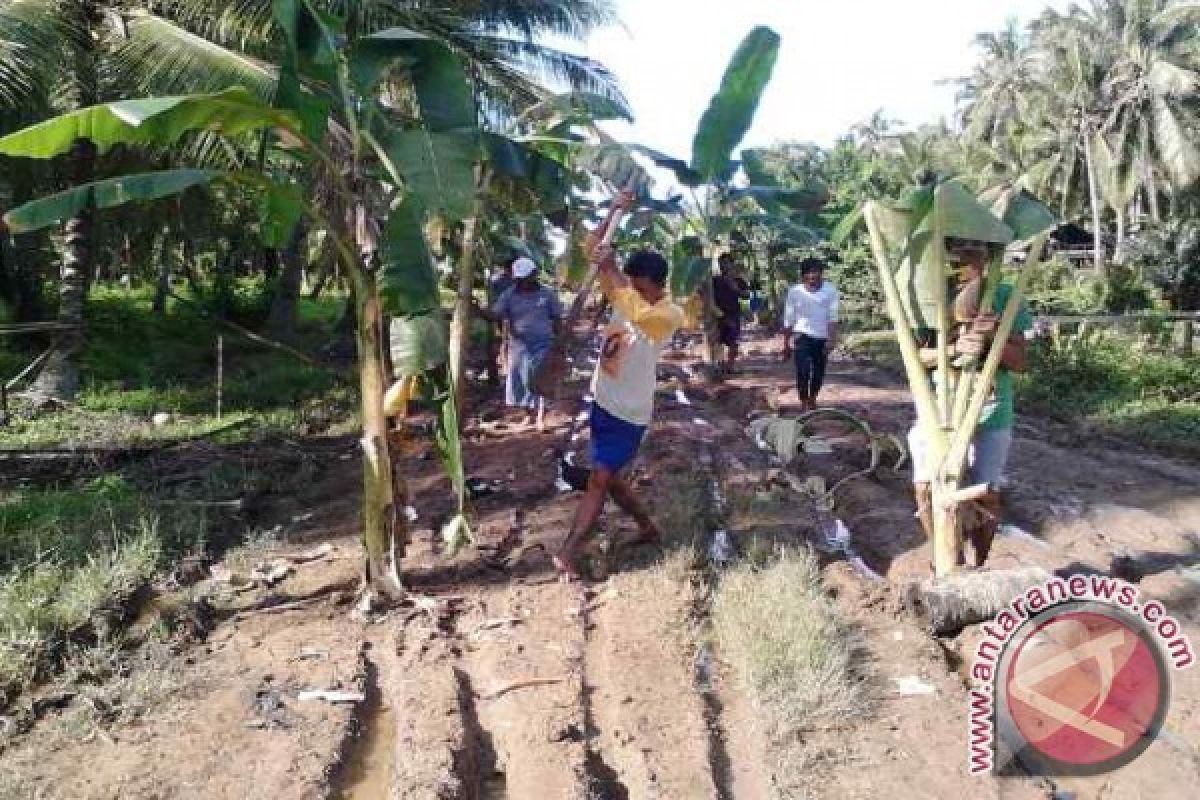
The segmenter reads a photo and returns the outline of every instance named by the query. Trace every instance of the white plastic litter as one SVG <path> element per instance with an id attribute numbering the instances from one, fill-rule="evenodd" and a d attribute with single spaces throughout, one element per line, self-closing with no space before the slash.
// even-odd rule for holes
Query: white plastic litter
<path id="1" fill-rule="evenodd" d="M 727 531 L 719 530 L 714 532 L 709 548 L 708 553 L 711 562 L 720 568 L 732 563 L 735 554 L 731 538 Z"/>
<path id="2" fill-rule="evenodd" d="M 802 446 L 805 453 L 809 455 L 828 455 L 833 453 L 833 448 L 828 441 L 815 437 L 803 439 Z"/>
<path id="3" fill-rule="evenodd" d="M 689 407 L 692 405 L 685 392 L 681 389 L 676 389 L 675 394 L 675 401 L 680 405 Z"/>
<path id="4" fill-rule="evenodd" d="M 703 427 L 711 427 L 711 423 L 704 419 L 699 417 L 697 417 L 692 420 L 693 424 Z"/>
<path id="5" fill-rule="evenodd" d="M 875 582 L 883 581 L 883 577 L 871 569 L 861 557 L 857 555 L 853 555 L 850 560 L 852 565 L 858 573 L 868 580 Z"/>
<path id="6" fill-rule="evenodd" d="M 416 522 L 419 518 L 419 514 L 415 507 L 411 506 L 405 506 L 403 512 L 406 520 L 410 523 Z"/>
<path id="7" fill-rule="evenodd" d="M 998 533 L 1002 536 L 1028 542 L 1044 549 L 1049 549 L 1050 544 L 1034 536 L 1018 526 L 1010 524 L 1005 524 L 1000 526 Z"/>
<path id="8" fill-rule="evenodd" d="M 936 693 L 936 688 L 915 676 L 907 676 L 893 679 L 897 686 L 896 693 L 902 696 L 924 696 L 931 695 Z"/>

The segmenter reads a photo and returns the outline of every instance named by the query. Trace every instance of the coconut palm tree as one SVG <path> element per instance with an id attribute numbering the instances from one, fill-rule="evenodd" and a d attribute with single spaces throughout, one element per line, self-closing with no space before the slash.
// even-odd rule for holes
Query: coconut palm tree
<path id="1" fill-rule="evenodd" d="M 1200 179 L 1200 152 L 1193 135 L 1200 122 L 1195 101 L 1200 91 L 1200 53 L 1196 48 L 1200 3 L 1174 0 L 1093 0 L 1086 6 L 1074 6 L 1065 14 L 1050 12 L 1044 21 L 1056 35 L 1075 40 L 1092 51 L 1094 59 L 1106 67 L 1101 91 L 1103 118 L 1101 130 L 1112 139 L 1118 166 L 1130 167 L 1144 194 L 1153 221 L 1161 221 L 1160 196 L 1189 189 Z"/>
<path id="2" fill-rule="evenodd" d="M 982 33 L 976 37 L 976 45 L 984 54 L 971 75 L 958 81 L 960 88 L 958 97 L 966 133 L 970 139 L 995 144 L 998 140 L 1023 128 L 1031 116 L 1032 89 L 1036 86 L 1038 59 L 1027 32 L 1021 29 L 1014 18 L 1001 31 Z"/>

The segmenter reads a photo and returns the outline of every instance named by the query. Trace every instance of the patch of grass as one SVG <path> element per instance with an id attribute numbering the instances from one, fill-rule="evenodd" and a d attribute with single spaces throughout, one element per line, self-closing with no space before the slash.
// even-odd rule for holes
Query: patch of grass
<path id="1" fill-rule="evenodd" d="M 898 343 L 894 334 L 889 331 L 873 331 L 869 332 L 850 333 L 843 338 L 842 349 L 854 357 L 867 359 L 896 370 L 903 370 L 903 364 Z"/>
<path id="2" fill-rule="evenodd" d="M 107 608 L 115 597 L 127 596 L 156 573 L 167 556 L 203 547 L 208 528 L 207 519 L 195 509 L 179 508 L 167 513 L 153 509 L 145 497 L 121 478 L 108 476 L 74 490 L 18 490 L 0 496 L 0 704 L 56 667 L 72 637 L 87 627 L 98 610 Z"/>
<path id="3" fill-rule="evenodd" d="M 1190 457 L 1200 456 L 1200 356 L 1187 357 L 1171 353 L 1150 338 L 1114 332 L 1095 331 L 1083 336 L 1031 343 L 1028 370 L 1017 378 L 1017 411 L 1040 414 L 1067 421 L 1084 420 L 1107 433 L 1138 442 L 1140 446 Z M 890 331 L 847 335 L 845 348 L 853 355 L 865 358 L 902 373 L 903 367 L 898 345 Z"/>
<path id="4" fill-rule="evenodd" d="M 154 314 L 149 293 L 96 287 L 88 301 L 88 339 L 81 366 L 81 390 L 76 409 L 54 414 L 17 414 L 8 427 L 0 430 L 0 447 L 97 446 L 172 439 L 201 434 L 215 426 L 217 339 L 223 337 L 223 420 L 252 415 L 262 421 L 260 428 L 294 430 L 316 415 L 339 419 L 354 414 L 354 388 L 327 369 L 314 367 L 231 332 L 193 306 L 172 301 L 165 314 Z M 296 349 L 316 356 L 332 341 L 334 324 L 341 315 L 345 298 L 329 294 L 319 302 L 301 300 Z M 26 338 L 0 340 L 0 375 L 11 376 L 33 358 L 46 343 Z M 153 425 L 151 419 L 160 412 L 172 415 L 167 425 Z M 254 320 L 238 319 L 245 327 L 256 328 Z"/>
<path id="5" fill-rule="evenodd" d="M 763 566 L 745 562 L 722 576 L 713 604 L 713 630 L 722 658 L 733 666 L 740 683 L 753 699 L 769 745 L 774 782 L 781 797 L 802 789 L 814 757 L 806 748 L 803 732 L 834 724 L 862 713 L 869 703 L 869 690 L 856 665 L 854 635 L 839 619 L 833 605 L 823 591 L 818 565 L 809 550 L 781 549 L 775 559 Z"/>
<path id="6" fill-rule="evenodd" d="M 1019 407 L 1065 420 L 1085 419 L 1107 432 L 1137 441 L 1143 446 L 1189 456 L 1200 455 L 1200 357 L 1176 355 L 1119 332 L 1097 332 L 1086 335 L 1041 342 L 1031 349 L 1030 370 L 1018 377 L 1017 394 Z"/>

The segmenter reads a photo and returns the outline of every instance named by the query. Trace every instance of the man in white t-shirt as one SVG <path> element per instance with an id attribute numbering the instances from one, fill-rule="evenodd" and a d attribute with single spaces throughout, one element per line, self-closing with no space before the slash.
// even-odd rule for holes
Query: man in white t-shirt
<path id="1" fill-rule="evenodd" d="M 817 397 L 823 385 L 828 355 L 836 346 L 838 334 L 839 295 L 835 287 L 824 280 L 825 262 L 816 258 L 807 258 L 800 265 L 801 282 L 789 289 L 784 312 L 784 352 L 794 354 L 798 395 L 802 411 L 811 411 L 817 407 Z"/>

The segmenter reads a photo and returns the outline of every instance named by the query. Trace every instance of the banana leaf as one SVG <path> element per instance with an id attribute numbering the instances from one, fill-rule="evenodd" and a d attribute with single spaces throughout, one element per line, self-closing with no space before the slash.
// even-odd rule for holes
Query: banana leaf
<path id="1" fill-rule="evenodd" d="M 389 330 L 389 343 L 393 364 L 397 379 L 418 376 L 445 365 L 448 359 L 448 322 L 440 308 L 423 315 L 392 317 Z"/>
<path id="2" fill-rule="evenodd" d="M 697 291 L 705 278 L 711 276 L 711 260 L 702 254 L 675 261 L 672 265 L 669 277 L 671 295 L 678 300 L 688 297 Z"/>
<path id="3" fill-rule="evenodd" d="M 90 207 L 102 209 L 115 207 L 132 202 L 147 202 L 178 194 L 189 188 L 209 184 L 215 180 L 230 177 L 227 172 L 212 170 L 181 169 L 129 175 L 90 183 L 26 203 L 6 213 L 2 219 L 12 233 L 26 233 L 59 223 L 74 216 L 84 209 Z"/>
<path id="4" fill-rule="evenodd" d="M 299 185 L 292 183 L 280 184 L 267 180 L 267 186 L 262 194 L 259 206 L 260 216 L 260 234 L 263 242 L 267 247 L 278 249 L 286 247 L 291 240 L 294 232 L 304 213 L 304 202 Z"/>
<path id="5" fill-rule="evenodd" d="M 986 191 L 980 195 L 979 200 L 1014 231 L 1015 241 L 1028 242 L 1038 235 L 1049 231 L 1057 226 L 1058 220 L 1052 211 L 1023 189 L 1015 187 L 1003 186 Z"/>
<path id="6" fill-rule="evenodd" d="M 831 243 L 839 247 L 845 245 L 847 241 L 864 223 L 863 207 L 860 206 L 841 219 L 834 228 L 830 235 Z"/>
<path id="7" fill-rule="evenodd" d="M 300 125 L 296 115 L 266 105 L 245 88 L 236 87 L 216 93 L 140 99 L 98 105 L 67 113 L 0 138 L 0 155 L 47 159 L 67 153 L 78 138 L 89 139 L 101 154 L 118 144 L 170 146 L 188 132 L 207 131 L 232 136 L 275 126 L 298 133 Z"/>
<path id="8" fill-rule="evenodd" d="M 701 186 L 705 183 L 704 177 L 681 159 L 675 158 L 643 145 L 633 144 L 627 146 L 629 150 L 643 155 L 650 159 L 657 167 L 671 171 L 676 177 L 680 184 L 687 187 L 694 188 Z"/>
<path id="9" fill-rule="evenodd" d="M 780 37 L 769 28 L 760 26 L 751 31 L 738 47 L 727 68 L 720 87 L 700 121 L 694 140 L 691 167 L 704 181 L 725 181 L 732 176 L 730 157 L 751 127 L 760 99 L 772 75 L 780 47 Z"/>
<path id="10" fill-rule="evenodd" d="M 350 56 L 350 70 L 352 78 L 361 93 L 371 95 L 387 68 L 398 64 L 407 71 L 421 111 L 421 123 L 432 132 L 460 131 L 479 127 L 478 114 L 470 83 L 462 62 L 445 44 L 424 34 L 403 27 L 393 27 L 358 39 Z"/>
<path id="11" fill-rule="evenodd" d="M 802 188 L 788 188 L 768 186 L 753 186 L 732 190 L 727 194 L 728 200 L 752 199 L 767 211 L 778 214 L 785 214 L 787 209 L 811 211 L 820 210 L 828 201 L 829 195 L 827 187 L 814 180 L 810 186 Z"/>
<path id="12" fill-rule="evenodd" d="M 566 207 L 571 185 L 570 173 L 562 164 L 524 142 L 494 133 L 486 132 L 481 136 L 486 157 L 496 175 L 519 183 L 530 189 L 537 198 L 539 210 L 547 213 L 556 212 Z"/>
<path id="13" fill-rule="evenodd" d="M 585 171 L 614 187 L 621 188 L 632 186 L 638 195 L 648 195 L 652 181 L 649 175 L 633 156 L 634 152 L 644 152 L 642 148 L 613 141 L 604 141 L 597 143 L 582 143 L 572 148 L 572 156 L 575 167 Z"/>
<path id="14" fill-rule="evenodd" d="M 423 229 L 424 216 L 416 204 L 407 199 L 390 213 L 385 226 L 381 245 L 380 290 L 385 312 L 395 316 L 421 316 L 440 308 L 440 297 L 437 277 Z"/>
<path id="15" fill-rule="evenodd" d="M 404 179 L 406 194 L 427 213 L 440 213 L 452 220 L 462 220 L 474 214 L 475 198 L 475 168 L 480 155 L 479 139 L 475 130 L 470 128 L 457 131 L 434 132 L 424 127 L 395 131 L 386 142 L 386 149 L 389 157 Z"/>
<path id="16" fill-rule="evenodd" d="M 422 382 L 427 400 L 437 407 L 435 430 L 435 439 L 444 470 L 451 482 L 457 505 L 457 513 L 443 529 L 442 534 L 447 548 L 452 554 L 474 538 L 466 518 L 466 477 L 455 397 L 448 367 L 432 371 L 428 380 Z"/>
<path id="17" fill-rule="evenodd" d="M 937 312 L 937 299 L 940 289 L 939 284 L 952 280 L 947 265 L 937 263 L 937 250 L 931 246 L 935 211 L 941 215 L 944 237 L 986 242 L 1001 248 L 1014 240 L 1013 230 L 981 203 L 959 181 L 945 181 L 933 189 L 923 189 L 909 195 L 904 202 L 911 210 L 889 210 L 880 214 L 885 240 L 894 257 L 898 252 L 896 280 L 906 312 L 915 327 L 938 330 L 942 324 Z"/>
<path id="18" fill-rule="evenodd" d="M 315 95 L 304 87 L 300 77 L 304 76 L 331 87 L 336 81 L 336 71 L 338 42 L 341 36 L 340 22 L 324 15 L 306 0 L 273 0 L 272 11 L 276 24 L 282 32 L 286 48 L 280 62 L 279 77 L 273 102 L 275 107 L 293 111 L 300 120 L 305 134 L 311 141 L 320 142 L 326 132 L 331 104 L 328 98 Z"/>
<path id="19" fill-rule="evenodd" d="M 297 72 L 320 80 L 332 82 L 335 78 L 339 41 L 342 37 L 341 24 L 339 20 L 322 12 L 307 0 L 272 0 L 272 15 L 285 40 L 287 61 Z"/>

